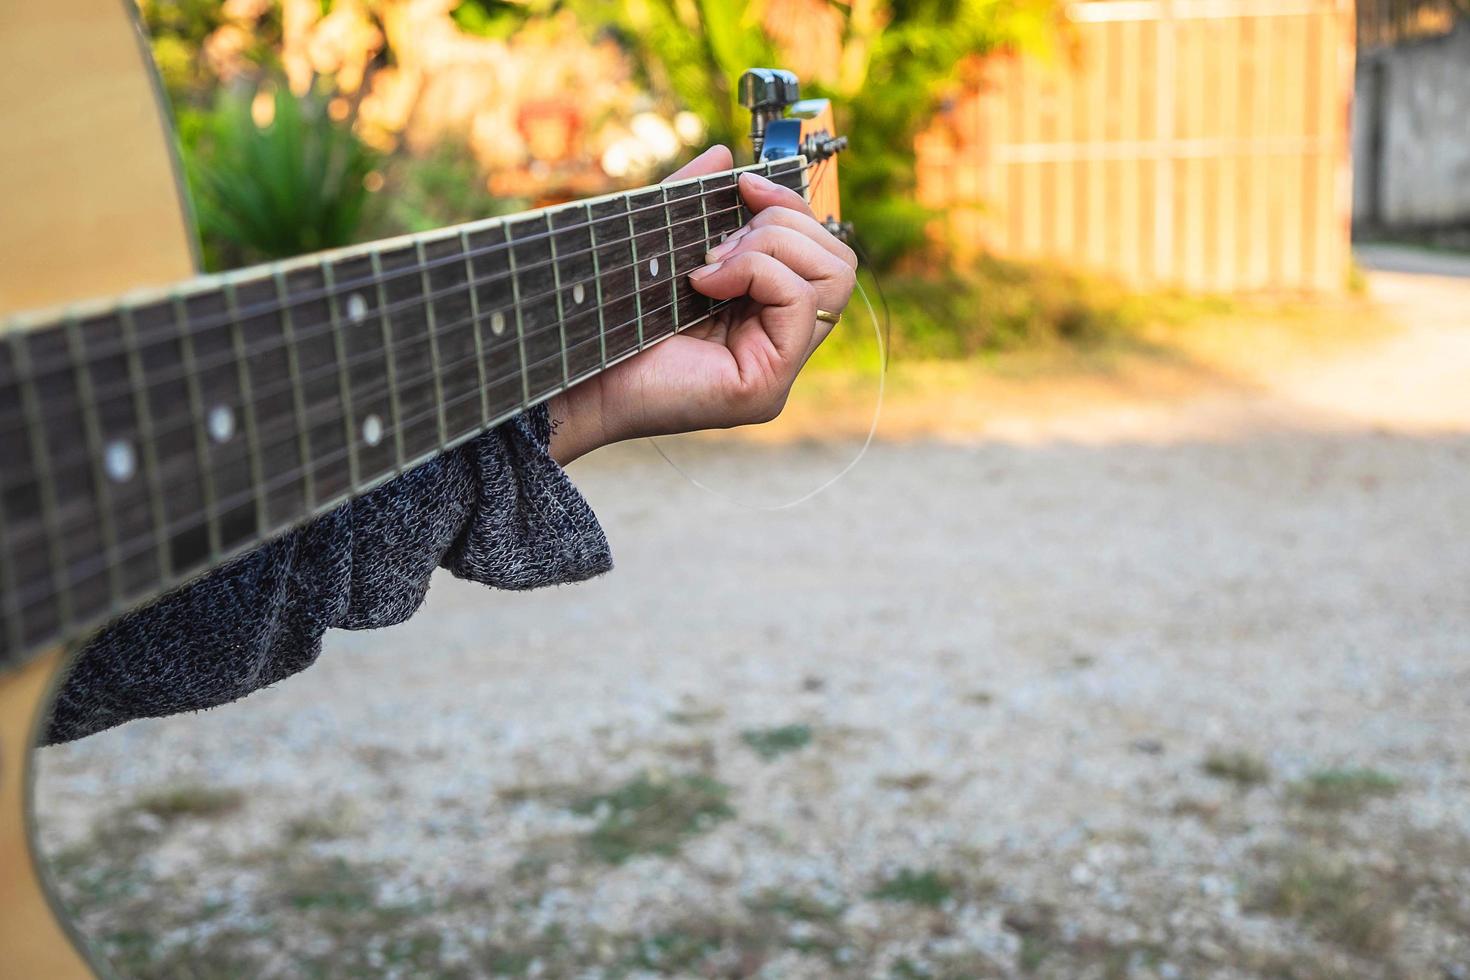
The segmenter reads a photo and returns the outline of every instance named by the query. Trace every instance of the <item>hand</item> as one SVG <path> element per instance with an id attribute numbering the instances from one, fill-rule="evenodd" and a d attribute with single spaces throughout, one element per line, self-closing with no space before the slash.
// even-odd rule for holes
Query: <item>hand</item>
<path id="1" fill-rule="evenodd" d="M 822 226 L 798 193 L 749 172 L 739 178 L 739 191 L 753 219 L 706 255 L 706 264 L 688 275 L 693 288 L 711 298 L 736 300 L 707 322 L 668 339 L 551 399 L 551 456 L 562 465 L 602 445 L 626 439 L 768 421 L 780 414 L 799 371 L 833 327 L 816 319 L 816 310 L 843 311 L 855 287 L 856 255 Z M 734 163 L 729 149 L 716 145 L 669 177 L 673 180 L 730 170 Z"/>

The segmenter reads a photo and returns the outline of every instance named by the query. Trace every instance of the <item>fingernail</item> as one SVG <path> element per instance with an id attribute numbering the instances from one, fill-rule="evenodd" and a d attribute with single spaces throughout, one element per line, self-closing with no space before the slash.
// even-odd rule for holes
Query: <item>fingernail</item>
<path id="1" fill-rule="evenodd" d="M 732 233 L 719 244 L 709 249 L 706 254 L 706 262 L 712 262 L 717 260 L 728 253 L 734 246 L 748 231 L 748 227 L 743 227 Z"/>
<path id="2" fill-rule="evenodd" d="M 698 280 L 704 278 L 720 268 L 723 263 L 720 261 L 714 261 L 688 273 L 691 280 Z"/>
<path id="3" fill-rule="evenodd" d="M 740 180 L 744 180 L 748 178 L 758 186 L 775 188 L 780 186 L 763 176 L 752 171 L 741 174 Z"/>

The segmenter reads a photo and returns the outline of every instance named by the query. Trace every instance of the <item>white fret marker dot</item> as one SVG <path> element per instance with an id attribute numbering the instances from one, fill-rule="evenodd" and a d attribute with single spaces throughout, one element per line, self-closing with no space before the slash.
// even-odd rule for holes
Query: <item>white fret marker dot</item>
<path id="1" fill-rule="evenodd" d="M 651 276 L 657 276 L 659 271 L 659 260 L 656 258 L 652 258 L 649 263 L 649 271 Z"/>
<path id="2" fill-rule="evenodd" d="M 235 420 L 234 413 L 228 405 L 217 405 L 210 410 L 207 417 L 207 426 L 209 434 L 216 443 L 225 443 L 233 436 L 235 429 Z"/>
<path id="3" fill-rule="evenodd" d="M 353 293 L 346 299 L 346 312 L 349 319 L 354 323 L 360 322 L 367 315 L 367 303 L 360 293 Z"/>
<path id="4" fill-rule="evenodd" d="M 506 325 L 504 313 L 498 311 L 492 314 L 490 322 L 492 331 L 496 336 L 502 335 L 505 331 Z"/>
<path id="5" fill-rule="evenodd" d="M 584 301 L 585 295 L 584 284 L 578 283 L 574 285 L 572 293 L 573 299 L 576 304 L 580 304 Z"/>
<path id="6" fill-rule="evenodd" d="M 365 442 L 370 446 L 376 446 L 381 442 L 383 435 L 383 428 L 381 420 L 377 414 L 371 414 L 365 418 L 362 427 L 362 435 Z"/>
<path id="7" fill-rule="evenodd" d="M 136 471 L 136 456 L 131 444 L 123 440 L 114 440 L 106 445 L 104 452 L 104 467 L 109 478 L 116 482 L 124 482 L 130 479 Z"/>

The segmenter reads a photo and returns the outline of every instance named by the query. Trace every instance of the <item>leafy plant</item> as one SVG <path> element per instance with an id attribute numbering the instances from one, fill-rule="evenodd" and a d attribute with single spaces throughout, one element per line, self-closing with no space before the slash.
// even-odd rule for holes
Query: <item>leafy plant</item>
<path id="1" fill-rule="evenodd" d="M 278 258 L 344 245 L 355 240 L 367 195 L 363 180 L 374 166 L 375 156 L 353 133 L 349 125 L 331 119 L 325 98 L 314 92 L 298 98 L 283 85 L 275 85 L 270 104 L 273 111 L 267 124 L 259 125 L 252 113 L 253 100 L 242 90 L 221 91 L 212 109 L 181 129 L 184 139 L 184 160 L 206 254 L 206 265 L 216 268 L 252 260 Z"/>

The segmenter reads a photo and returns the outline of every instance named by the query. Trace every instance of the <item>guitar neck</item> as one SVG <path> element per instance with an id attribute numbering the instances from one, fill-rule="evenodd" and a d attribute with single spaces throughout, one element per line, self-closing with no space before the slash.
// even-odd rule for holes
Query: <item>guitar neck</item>
<path id="1" fill-rule="evenodd" d="M 733 171 L 203 278 L 118 302 L 25 319 L 0 339 L 0 668 L 59 641 L 74 641 L 90 629 L 498 424 L 653 344 L 706 319 L 718 305 L 694 291 L 686 279 L 710 246 L 748 221 Z M 746 168 L 805 193 L 805 160 L 795 157 Z"/>

